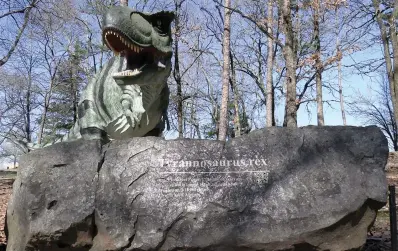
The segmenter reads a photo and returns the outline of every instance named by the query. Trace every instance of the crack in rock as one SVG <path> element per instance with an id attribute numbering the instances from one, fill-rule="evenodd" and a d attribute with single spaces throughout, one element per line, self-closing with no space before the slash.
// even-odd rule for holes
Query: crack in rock
<path id="1" fill-rule="evenodd" d="M 129 184 L 128 187 L 132 186 L 132 185 L 140 179 L 147 174 L 148 174 L 149 171 L 147 169 L 145 172 L 140 175 Z"/>
<path id="2" fill-rule="evenodd" d="M 166 241 L 170 232 L 172 229 L 176 224 L 179 221 L 183 218 L 185 217 L 185 212 L 181 212 L 170 224 L 164 231 L 162 240 L 159 243 L 155 248 L 154 250 L 161 250 L 161 249 Z"/>

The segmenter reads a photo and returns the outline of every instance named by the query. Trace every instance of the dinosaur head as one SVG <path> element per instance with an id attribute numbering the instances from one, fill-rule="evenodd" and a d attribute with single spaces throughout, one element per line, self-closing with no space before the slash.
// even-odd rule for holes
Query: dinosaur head
<path id="1" fill-rule="evenodd" d="M 172 51 L 171 43 L 172 43 L 170 27 L 175 15 L 171 12 L 164 11 L 152 14 L 146 14 L 134 11 L 128 7 L 120 6 L 109 8 L 104 17 L 103 32 L 102 34 L 105 44 L 113 51 L 115 55 L 123 57 L 125 61 L 126 68 L 119 72 L 114 73 L 113 77 L 117 82 L 126 84 L 138 78 L 144 80 L 146 75 L 150 75 L 158 71 L 163 71 L 170 70 Z"/>

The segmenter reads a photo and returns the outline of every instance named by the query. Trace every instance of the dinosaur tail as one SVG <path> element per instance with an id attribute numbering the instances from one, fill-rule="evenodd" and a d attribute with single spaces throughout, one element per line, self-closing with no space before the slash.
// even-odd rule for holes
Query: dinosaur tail
<path id="1" fill-rule="evenodd" d="M 71 141 L 77 140 L 81 138 L 80 131 L 80 127 L 78 122 L 76 122 L 72 128 L 71 128 L 67 134 L 66 134 L 61 138 L 51 143 L 49 143 L 43 146 L 44 147 L 46 147 L 57 143 Z"/>
<path id="2" fill-rule="evenodd" d="M 72 141 L 77 140 L 81 138 L 79 122 L 77 121 L 69 131 L 66 135 L 65 135 L 58 141 L 55 143 L 67 141 Z"/>

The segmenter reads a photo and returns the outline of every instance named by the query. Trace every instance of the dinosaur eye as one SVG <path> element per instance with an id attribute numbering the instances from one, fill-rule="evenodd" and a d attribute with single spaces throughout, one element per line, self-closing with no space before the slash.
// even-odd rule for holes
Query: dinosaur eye
<path id="1" fill-rule="evenodd" d="M 168 25 L 167 27 L 166 23 L 162 22 L 162 20 L 158 19 L 156 20 L 154 20 L 153 25 L 156 31 L 161 35 L 166 35 L 168 32 Z"/>

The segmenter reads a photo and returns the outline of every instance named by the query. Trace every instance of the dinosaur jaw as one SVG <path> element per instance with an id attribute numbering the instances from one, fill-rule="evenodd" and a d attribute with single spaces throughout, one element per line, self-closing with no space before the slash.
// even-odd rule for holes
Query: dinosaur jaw
<path id="1" fill-rule="evenodd" d="M 104 40 L 107 45 L 113 52 L 117 56 L 123 57 L 126 62 L 126 67 L 123 71 L 114 73 L 112 76 L 115 79 L 122 79 L 133 78 L 137 77 L 143 73 L 147 67 L 157 67 L 159 71 L 166 69 L 165 61 L 168 55 L 159 51 L 151 45 L 143 45 L 136 42 L 131 39 L 122 32 L 115 29 L 110 29 L 110 28 L 103 31 Z"/>

